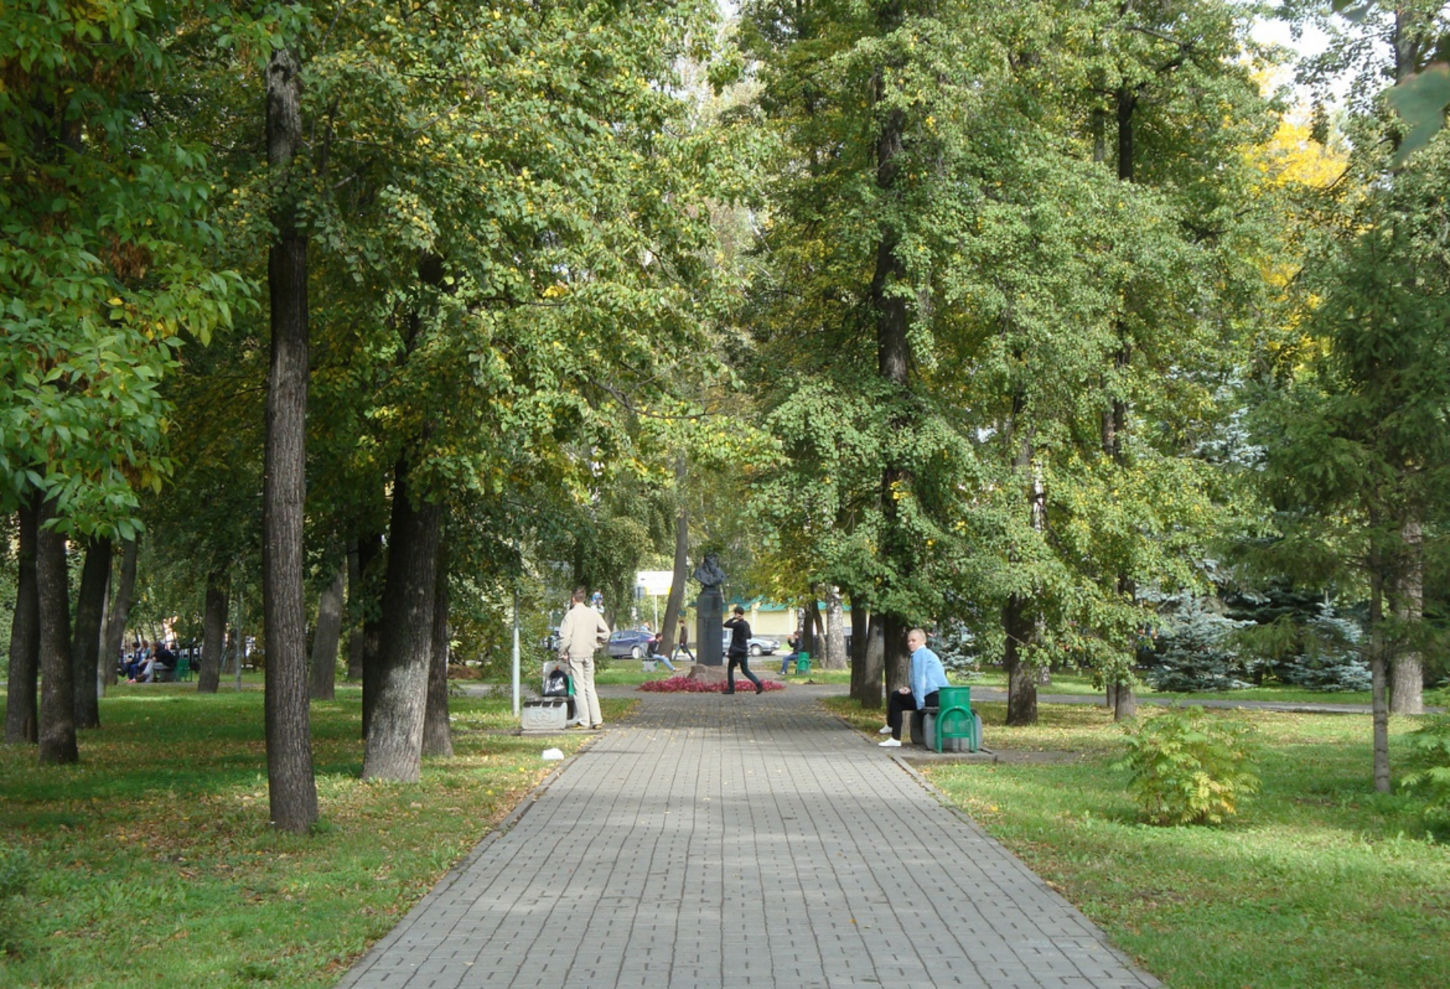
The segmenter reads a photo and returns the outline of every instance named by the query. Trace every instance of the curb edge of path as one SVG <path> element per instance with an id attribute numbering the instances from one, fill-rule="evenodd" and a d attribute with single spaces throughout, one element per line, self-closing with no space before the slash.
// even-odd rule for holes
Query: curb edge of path
<path id="1" fill-rule="evenodd" d="M 946 793 L 932 783 L 901 755 L 892 750 L 890 758 L 943 807 L 967 827 L 977 832 L 986 840 L 1002 848 L 1045 894 L 1058 900 L 1070 911 L 1080 916 L 1098 935 L 1098 943 L 1125 967 L 1149 980 L 1148 985 L 1163 987 L 1163 983 L 1142 962 L 1114 944 L 1100 924 L 1089 917 L 1057 888 L 1045 879 L 1016 852 L 992 835 L 966 811 L 954 803 Z"/>

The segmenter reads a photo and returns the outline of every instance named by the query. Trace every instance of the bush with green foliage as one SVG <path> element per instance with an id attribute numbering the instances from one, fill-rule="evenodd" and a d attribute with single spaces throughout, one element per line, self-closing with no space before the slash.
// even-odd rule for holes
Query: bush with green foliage
<path id="1" fill-rule="evenodd" d="M 1422 813 L 1429 831 L 1441 837 L 1450 835 L 1450 715 L 1432 717 L 1407 737 L 1408 749 L 1404 760 L 1409 771 L 1400 781 L 1401 790 L 1425 801 Z"/>
<path id="2" fill-rule="evenodd" d="M 1259 790 L 1260 782 L 1254 768 L 1256 750 L 1252 726 L 1226 717 L 1208 715 L 1202 707 L 1179 708 L 1175 705 L 1148 719 L 1134 719 L 1125 726 L 1127 754 L 1116 765 L 1132 773 L 1128 788 L 1147 822 L 1157 825 L 1218 824 L 1237 813 L 1240 801 Z"/>

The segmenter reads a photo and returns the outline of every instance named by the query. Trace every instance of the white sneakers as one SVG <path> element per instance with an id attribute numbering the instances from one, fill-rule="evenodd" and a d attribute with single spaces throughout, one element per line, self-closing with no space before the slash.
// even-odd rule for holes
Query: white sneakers
<path id="1" fill-rule="evenodd" d="M 878 734 L 885 735 L 889 735 L 891 732 L 891 728 L 889 725 L 885 725 L 878 730 Z"/>
<path id="2" fill-rule="evenodd" d="M 886 747 L 890 748 L 901 747 L 902 743 L 899 739 L 889 738 L 877 744 L 881 747 Z"/>

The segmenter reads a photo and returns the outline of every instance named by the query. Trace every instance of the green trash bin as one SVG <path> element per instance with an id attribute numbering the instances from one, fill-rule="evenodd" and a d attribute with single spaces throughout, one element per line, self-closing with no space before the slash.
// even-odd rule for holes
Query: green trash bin
<path id="1" fill-rule="evenodd" d="M 971 710 L 970 686 L 945 686 L 938 688 L 938 699 L 939 709 L 944 711 L 950 708 L 959 706 Z"/>
<path id="2" fill-rule="evenodd" d="M 810 669 L 810 654 L 801 650 L 797 655 L 795 662 L 795 669 L 796 675 L 804 675 L 809 673 Z"/>
<path id="3" fill-rule="evenodd" d="M 938 712 L 935 720 L 934 749 L 942 753 L 946 739 L 962 738 L 966 741 L 968 751 L 975 752 L 980 748 L 980 721 L 971 708 L 970 688 L 966 686 L 946 686 L 938 689 Z"/>

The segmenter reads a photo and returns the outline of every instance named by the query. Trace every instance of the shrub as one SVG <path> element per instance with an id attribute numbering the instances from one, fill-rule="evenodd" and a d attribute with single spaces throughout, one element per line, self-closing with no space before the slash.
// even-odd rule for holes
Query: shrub
<path id="1" fill-rule="evenodd" d="M 1450 716 L 1438 716 L 1432 718 L 1407 736 L 1408 751 L 1406 755 L 1406 764 L 1411 771 L 1400 780 L 1402 790 L 1425 801 L 1422 813 L 1427 826 L 1432 833 L 1442 836 L 1450 833 Z"/>
<path id="2" fill-rule="evenodd" d="M 1131 771 L 1129 791 L 1146 820 L 1154 825 L 1217 824 L 1237 813 L 1240 800 L 1259 791 L 1260 780 L 1254 771 L 1253 726 L 1227 718 L 1209 715 L 1200 707 L 1181 708 L 1174 706 L 1153 717 L 1128 723 L 1125 727 L 1127 753 L 1117 766 Z"/>

